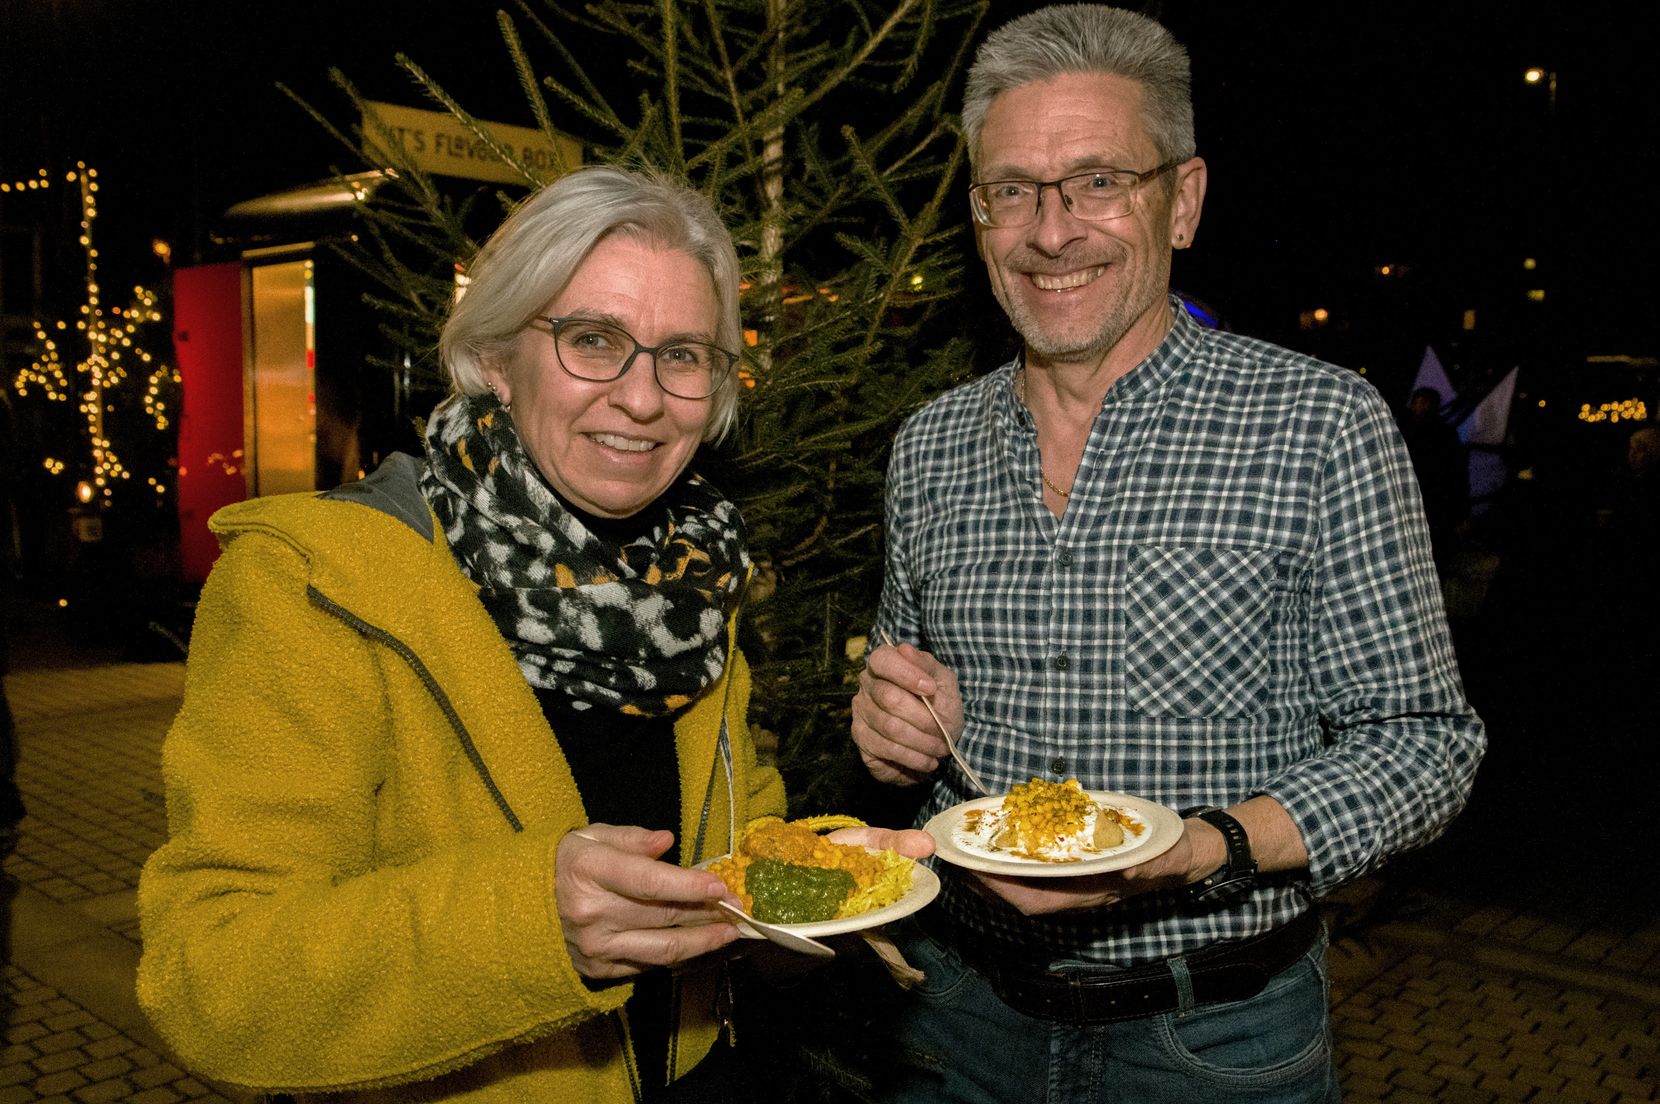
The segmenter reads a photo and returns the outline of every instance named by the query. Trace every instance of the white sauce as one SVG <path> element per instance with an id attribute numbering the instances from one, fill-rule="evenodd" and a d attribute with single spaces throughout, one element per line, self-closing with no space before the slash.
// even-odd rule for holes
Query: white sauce
<path id="1" fill-rule="evenodd" d="M 968 812 L 953 829 L 953 842 L 964 851 L 1011 862 L 1073 862 L 1119 854 L 1137 847 L 1149 837 L 1146 823 L 1131 810 L 1115 806 L 1124 823 L 1124 841 L 1117 846 L 1098 850 L 1090 846 L 1100 806 L 1093 802 L 1081 829 L 1060 838 L 1038 858 L 1032 858 L 1023 853 L 996 846 L 992 843 L 1003 827 L 1004 814 L 1000 805 Z"/>

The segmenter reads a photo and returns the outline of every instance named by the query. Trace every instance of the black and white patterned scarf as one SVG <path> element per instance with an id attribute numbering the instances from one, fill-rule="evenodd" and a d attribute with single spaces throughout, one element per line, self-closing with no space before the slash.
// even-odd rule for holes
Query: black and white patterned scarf
<path id="1" fill-rule="evenodd" d="M 746 579 L 749 562 L 742 519 L 737 507 L 699 477 L 689 477 L 648 533 L 620 548 L 597 538 L 560 503 L 524 449 L 508 413 L 492 395 L 452 398 L 435 409 L 426 429 L 427 468 L 420 483 L 464 572 L 479 586 L 480 597 L 512 649 L 522 672 L 533 686 L 566 692 L 578 708 L 604 707 L 642 716 L 667 716 L 691 702 L 721 675 L 725 660 L 726 623 Z"/>

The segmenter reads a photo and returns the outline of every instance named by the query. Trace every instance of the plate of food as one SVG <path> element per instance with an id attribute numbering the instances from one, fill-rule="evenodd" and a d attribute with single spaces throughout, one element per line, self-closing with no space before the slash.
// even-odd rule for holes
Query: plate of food
<path id="1" fill-rule="evenodd" d="M 836 843 L 821 833 L 844 827 L 862 827 L 865 823 L 850 816 L 823 816 L 791 821 L 774 818 L 760 818 L 746 829 L 735 852 L 698 865 L 720 876 L 754 918 L 807 937 L 832 936 L 876 927 L 914 913 L 932 901 L 941 888 L 938 876 L 928 867 L 894 852 Z M 740 932 L 747 938 L 763 938 L 748 925 L 739 923 Z"/>
<path id="2" fill-rule="evenodd" d="M 968 869 L 1020 877 L 1067 877 L 1110 872 L 1147 861 L 1169 849 L 1183 835 L 1182 821 L 1175 811 L 1148 800 L 1116 792 L 1083 790 L 1075 778 L 1057 784 L 1033 777 L 1030 782 L 1016 785 L 1008 794 L 970 800 L 937 814 L 923 827 L 934 839 L 940 859 Z"/>

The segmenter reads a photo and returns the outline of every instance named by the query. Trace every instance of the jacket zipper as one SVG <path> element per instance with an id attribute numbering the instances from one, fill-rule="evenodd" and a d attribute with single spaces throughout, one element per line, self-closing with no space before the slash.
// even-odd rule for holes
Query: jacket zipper
<path id="1" fill-rule="evenodd" d="M 306 593 L 314 605 L 341 620 L 361 634 L 387 646 L 407 662 L 432 696 L 448 722 L 482 782 L 514 831 L 523 831 L 523 826 L 495 782 L 455 708 L 435 678 L 415 652 L 391 633 L 366 621 L 323 594 L 312 585 L 308 585 Z"/>
<path id="2" fill-rule="evenodd" d="M 365 637 L 385 645 L 404 660 L 424 685 L 446 719 L 490 795 L 514 831 L 523 831 L 522 824 L 495 782 L 453 704 L 424 663 L 412 649 L 391 633 L 365 620 L 323 594 L 309 584 L 306 592 L 309 600 L 320 609 L 340 620 Z M 619 1037 L 622 1055 L 633 1100 L 638 1104 L 643 1102 L 642 1088 L 634 1062 L 631 1042 L 625 1017 L 620 1008 L 608 1014 Z"/>
<path id="3" fill-rule="evenodd" d="M 631 1035 L 626 1018 L 619 1009 L 608 1015 L 614 1026 L 619 1040 L 619 1044 L 629 1081 L 632 1098 L 635 1104 L 643 1104 L 643 1094 L 641 1082 L 634 1060 Z"/>
<path id="4" fill-rule="evenodd" d="M 494 780 L 452 702 L 419 656 L 396 636 L 362 618 L 325 595 L 311 584 L 306 591 L 309 601 L 366 637 L 383 644 L 404 659 L 435 701 L 492 798 L 516 833 L 524 828 Z M 723 673 L 724 689 L 717 743 L 717 755 L 712 765 L 694 849 L 693 863 L 701 861 L 708 817 L 711 810 L 714 784 L 721 765 L 725 767 L 729 820 L 728 849 L 736 843 L 736 795 L 730 732 L 727 719 L 731 687 L 731 654 L 736 642 L 729 639 L 727 670 Z M 633 1059 L 632 1045 L 625 1017 L 620 1009 L 610 1015 L 617 1030 L 633 1099 L 639 1104 L 642 1100 L 641 1085 Z M 670 989 L 670 1045 L 668 1077 L 672 1078 L 677 1057 L 679 988 L 677 976 L 672 978 Z M 725 999 L 726 1009 L 718 1018 L 728 1034 L 728 1045 L 735 1045 L 735 1033 L 730 1014 L 730 980 L 723 965 L 721 982 Z"/>

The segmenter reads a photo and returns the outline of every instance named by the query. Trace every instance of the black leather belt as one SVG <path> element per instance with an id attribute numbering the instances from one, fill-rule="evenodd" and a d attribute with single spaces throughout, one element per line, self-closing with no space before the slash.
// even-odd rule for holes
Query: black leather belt
<path id="1" fill-rule="evenodd" d="M 971 941 L 953 941 L 953 947 L 968 965 L 984 976 L 1004 1003 L 1028 1016 L 1053 1022 L 1091 1024 L 1117 1022 L 1174 1011 L 1183 1006 L 1178 980 L 1167 960 L 1114 972 L 1096 969 L 1022 970 L 979 951 Z M 1311 909 L 1276 929 L 1249 939 L 1225 942 L 1181 957 L 1188 975 L 1193 1005 L 1241 1001 L 1260 993 L 1270 979 L 1296 962 L 1313 945 L 1321 929 L 1317 914 Z"/>

